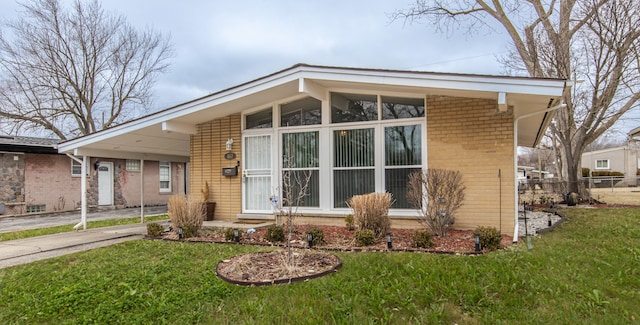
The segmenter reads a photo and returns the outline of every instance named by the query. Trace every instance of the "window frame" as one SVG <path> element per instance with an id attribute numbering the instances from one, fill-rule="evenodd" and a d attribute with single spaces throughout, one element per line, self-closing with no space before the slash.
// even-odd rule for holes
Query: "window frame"
<path id="1" fill-rule="evenodd" d="M 596 159 L 595 162 L 595 169 L 598 170 L 609 170 L 610 168 L 610 160 L 608 159 Z M 606 162 L 606 166 L 602 167 L 599 167 L 599 162 Z"/>
<path id="2" fill-rule="evenodd" d="M 172 192 L 171 169 L 172 165 L 171 162 L 163 161 L 159 161 L 159 192 L 162 193 L 170 193 Z M 162 169 L 166 168 L 168 172 L 168 180 L 163 180 Z M 168 187 L 167 188 L 163 188 L 162 183 L 163 185 L 163 181 L 168 183 Z"/>

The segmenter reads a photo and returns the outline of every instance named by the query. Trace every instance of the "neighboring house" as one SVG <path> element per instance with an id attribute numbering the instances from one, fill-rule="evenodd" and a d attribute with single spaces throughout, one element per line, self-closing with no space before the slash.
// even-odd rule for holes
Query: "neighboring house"
<path id="1" fill-rule="evenodd" d="M 0 136 L 0 204 L 5 206 L 3 214 L 11 215 L 74 210 L 79 208 L 81 203 L 81 182 L 82 168 L 81 163 L 63 154 L 59 154 L 56 148 L 59 140 L 17 136 Z M 140 160 L 134 160 L 103 158 L 90 158 L 87 170 L 88 180 L 87 202 L 89 206 L 102 206 L 125 207 L 139 206 L 141 201 L 141 185 Z M 170 195 L 185 192 L 185 164 L 153 161 L 147 161 L 144 166 L 145 182 L 145 205 L 153 205 L 166 204 Z"/>
<path id="2" fill-rule="evenodd" d="M 210 188 L 210 200 L 217 202 L 214 219 L 259 218 L 275 218 L 271 199 L 282 196 L 281 176 L 283 172 L 311 173 L 310 191 L 298 213 L 303 215 L 297 222 L 344 224 L 344 216 L 352 212 L 345 202 L 353 195 L 374 192 L 391 192 L 394 203 L 389 213 L 394 226 L 416 226 L 416 212 L 406 200 L 407 177 L 411 173 L 433 167 L 461 171 L 466 188 L 466 198 L 455 222 L 455 227 L 472 229 L 480 225 L 495 227 L 508 234 L 515 233 L 517 216 L 516 146 L 536 146 L 557 108 L 562 107 L 561 98 L 568 85 L 565 80 L 329 67 L 300 64 L 264 77 L 89 135 L 61 143 L 58 150 L 62 153 L 132 159 L 157 156 L 190 163 L 189 192 L 199 195 L 206 182 Z"/>
<path id="3" fill-rule="evenodd" d="M 628 138 L 627 143 L 623 146 L 582 153 L 582 168 L 588 168 L 592 172 L 602 171 L 619 172 L 624 173 L 625 181 L 617 183 L 617 186 L 638 185 L 637 177 L 640 166 L 640 128 L 636 128 L 628 133 Z"/>

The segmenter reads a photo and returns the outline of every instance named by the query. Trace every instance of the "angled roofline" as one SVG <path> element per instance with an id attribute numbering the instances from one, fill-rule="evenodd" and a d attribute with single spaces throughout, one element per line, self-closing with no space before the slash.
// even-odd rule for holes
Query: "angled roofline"
<path id="1" fill-rule="evenodd" d="M 567 83 L 566 79 L 486 75 L 418 71 L 402 70 L 325 66 L 299 63 L 292 66 L 258 78 L 191 100 L 152 113 L 100 131 L 65 141 L 59 144 L 59 148 L 63 151 L 72 147 L 76 144 L 82 145 L 85 140 L 98 139 L 104 136 L 126 133 L 131 128 L 143 127 L 155 123 L 154 120 L 170 119 L 177 117 L 172 115 L 182 112 L 186 114 L 190 113 L 186 108 L 192 108 L 200 103 L 220 99 L 281 79 L 305 72 L 311 74 L 307 78 L 314 79 L 314 73 L 318 76 L 323 73 L 328 73 L 332 75 L 340 75 L 357 76 L 371 78 L 376 77 L 375 82 L 392 85 L 397 84 L 399 80 L 413 80 L 417 82 L 434 81 L 443 78 L 450 83 L 489 84 L 496 84 L 513 85 L 521 87 L 539 86 L 543 89 L 556 87 L 549 84 L 554 82 L 561 83 L 565 88 Z M 494 90 L 478 89 L 448 88 L 453 89 L 476 91 L 496 91 Z M 447 85 L 443 85 L 441 89 L 447 89 Z M 300 80 L 308 76 L 299 76 Z M 559 93 L 552 96 L 561 96 Z"/>

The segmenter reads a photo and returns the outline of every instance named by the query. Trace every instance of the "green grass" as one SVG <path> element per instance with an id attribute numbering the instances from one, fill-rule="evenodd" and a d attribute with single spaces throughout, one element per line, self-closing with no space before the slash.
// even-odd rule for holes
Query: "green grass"
<path id="1" fill-rule="evenodd" d="M 73 231 L 73 226 L 76 224 L 68 224 L 70 225 L 65 225 L 42 228 L 31 229 L 12 232 L 0 233 L 0 242 L 5 241 L 26 238 L 47 235 Z M 87 228 L 88 229 L 121 225 L 139 223 L 140 221 L 140 217 L 130 217 L 132 218 L 112 219 L 107 220 L 87 221 Z M 145 217 L 145 222 L 150 222 L 169 219 L 166 213 L 165 215 L 149 216 Z"/>
<path id="2" fill-rule="evenodd" d="M 211 244 L 139 240 L 0 270 L 0 318 L 6 324 L 111 323 L 178 324 L 199 323 L 216 324 L 502 324 L 632 324 L 640 321 L 640 209 L 565 209 L 566 221 L 554 231 L 533 239 L 533 250 L 529 251 L 522 245 L 480 256 L 446 256 L 415 253 L 340 253 L 344 267 L 332 275 L 297 284 L 269 287 L 240 287 L 227 284 L 216 277 L 215 268 L 219 260 L 238 254 L 269 249 L 231 244 Z"/>

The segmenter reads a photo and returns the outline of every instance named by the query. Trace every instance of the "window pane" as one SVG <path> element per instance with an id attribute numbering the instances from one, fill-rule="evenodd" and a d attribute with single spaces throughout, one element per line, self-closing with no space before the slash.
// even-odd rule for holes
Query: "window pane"
<path id="1" fill-rule="evenodd" d="M 375 186 L 374 169 L 351 169 L 349 170 L 334 170 L 334 207 L 339 208 L 344 208 L 348 207 L 346 203 L 352 196 L 357 195 L 370 193 L 375 191 Z"/>
<path id="2" fill-rule="evenodd" d="M 384 120 L 406 118 L 425 117 L 424 99 L 407 98 L 388 97 L 382 96 L 382 112 Z"/>
<path id="3" fill-rule="evenodd" d="M 374 138 L 374 129 L 353 129 L 349 130 L 338 130 L 334 131 L 334 167 L 357 167 L 374 166 L 375 161 L 374 152 L 374 147 L 375 143 Z"/>
<path id="4" fill-rule="evenodd" d="M 283 194 L 283 198 L 288 198 L 294 202 L 292 202 L 294 206 L 310 207 L 319 207 L 319 170 L 288 170 L 283 172 Z M 302 192 L 302 188 L 307 184 L 307 191 L 305 195 L 298 200 L 298 196 Z M 286 177 L 290 177 L 288 183 L 290 186 L 287 185 Z M 288 192 L 290 187 L 292 191 L 290 197 Z M 282 202 L 287 206 L 288 202 Z"/>
<path id="5" fill-rule="evenodd" d="M 313 132 L 309 132 L 291 133 L 283 134 L 283 168 L 301 168 L 318 167 L 318 131 Z"/>
<path id="6" fill-rule="evenodd" d="M 359 95 L 355 94 L 331 93 L 332 117 L 332 123 L 337 123 L 361 121 L 373 121 L 378 120 L 378 112 L 377 95 Z"/>
<path id="7" fill-rule="evenodd" d="M 245 159 L 245 169 L 271 169 L 271 138 L 268 134 L 264 136 L 246 137 L 245 140 L 247 148 L 250 148 L 250 151 L 246 152 Z"/>
<path id="8" fill-rule="evenodd" d="M 385 166 L 402 166 L 421 165 L 421 129 L 420 125 L 409 125 L 407 126 L 401 126 L 385 127 Z"/>
<path id="9" fill-rule="evenodd" d="M 386 191 L 392 194 L 393 203 L 391 208 L 407 208 L 405 209 L 413 208 L 407 200 L 406 195 L 408 179 L 409 175 L 414 172 L 422 170 L 419 168 L 403 168 L 399 169 L 385 169 L 385 187 Z"/>
<path id="10" fill-rule="evenodd" d="M 321 101 L 314 98 L 309 97 L 286 104 L 281 106 L 281 126 L 285 127 L 288 126 L 311 125 L 321 124 Z"/>
<path id="11" fill-rule="evenodd" d="M 71 161 L 72 163 L 72 175 L 75 176 L 81 176 L 82 170 L 82 164 L 72 159 Z"/>
<path id="12" fill-rule="evenodd" d="M 246 116 L 245 125 L 246 129 L 272 128 L 272 110 L 270 107 L 269 109 L 263 110 Z"/>

